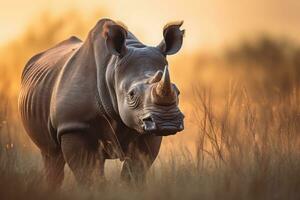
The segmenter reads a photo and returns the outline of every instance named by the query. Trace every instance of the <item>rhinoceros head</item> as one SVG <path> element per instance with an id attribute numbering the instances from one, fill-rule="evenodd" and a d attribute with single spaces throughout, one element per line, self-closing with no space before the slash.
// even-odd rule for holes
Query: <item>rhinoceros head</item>
<path id="1" fill-rule="evenodd" d="M 130 33 L 119 26 L 114 27 L 115 30 L 111 30 L 106 42 L 107 47 L 111 53 L 115 55 L 116 61 L 114 64 L 114 88 L 116 95 L 117 109 L 120 116 L 125 125 L 143 134 L 167 135 L 174 134 L 184 129 L 183 120 L 184 117 L 178 106 L 178 102 L 179 90 L 171 80 L 166 56 L 177 53 L 181 47 L 184 33 L 180 28 L 183 22 L 166 25 L 163 32 L 164 39 L 158 46 L 154 47 L 146 46 L 142 44 Z"/>

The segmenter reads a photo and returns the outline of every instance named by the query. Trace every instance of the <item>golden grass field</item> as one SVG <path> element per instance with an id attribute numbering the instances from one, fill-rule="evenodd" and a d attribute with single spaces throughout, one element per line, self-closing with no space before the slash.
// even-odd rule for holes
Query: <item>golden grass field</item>
<path id="1" fill-rule="evenodd" d="M 66 178 L 61 189 L 56 191 L 49 191 L 44 181 L 42 160 L 38 150 L 24 132 L 18 115 L 17 104 L 21 72 L 27 60 L 36 53 L 49 47 L 71 35 L 75 35 L 84 39 L 88 31 L 102 14 L 83 19 L 74 11 L 55 17 L 45 13 L 36 21 L 19 37 L 1 47 L 0 52 L 0 199 L 164 199 L 300 199 L 300 45 L 287 39 L 278 39 L 263 35 L 247 41 L 240 41 L 219 52 L 204 52 L 181 53 L 170 59 L 171 76 L 181 90 L 181 106 L 186 118 L 186 129 L 182 133 L 165 138 L 159 157 L 150 171 L 146 182 L 141 185 L 121 183 L 119 176 L 120 162 L 116 160 L 106 163 L 106 182 L 96 179 L 91 188 L 81 188 L 77 186 L 70 171 L 66 168 Z"/>

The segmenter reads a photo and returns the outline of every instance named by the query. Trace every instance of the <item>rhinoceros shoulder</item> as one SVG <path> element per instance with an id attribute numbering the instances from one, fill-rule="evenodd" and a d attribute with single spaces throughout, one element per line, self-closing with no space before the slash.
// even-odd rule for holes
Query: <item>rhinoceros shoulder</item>
<path id="1" fill-rule="evenodd" d="M 72 46 L 76 45 L 83 42 L 78 38 L 75 36 L 71 36 L 71 37 L 61 42 L 60 42 L 52 47 L 35 55 L 29 59 L 29 60 L 26 64 L 23 70 L 21 78 L 23 79 L 24 77 L 31 67 L 32 66 L 42 58 L 46 56 L 46 55 L 53 54 L 63 51 L 67 49 L 72 48 Z"/>
<path id="2" fill-rule="evenodd" d="M 59 43 L 47 50 L 49 50 L 54 49 L 58 47 L 66 45 L 70 45 L 78 43 L 80 43 L 83 41 L 81 40 L 77 37 L 75 36 L 71 36 L 71 37 L 67 39 L 62 41 L 62 42 Z"/>

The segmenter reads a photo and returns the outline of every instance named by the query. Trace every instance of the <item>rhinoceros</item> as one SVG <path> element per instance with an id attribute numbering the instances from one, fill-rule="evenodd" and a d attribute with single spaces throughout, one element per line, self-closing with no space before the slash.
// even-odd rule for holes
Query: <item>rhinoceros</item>
<path id="1" fill-rule="evenodd" d="M 109 19 L 100 19 L 88 34 L 85 42 L 73 36 L 59 43 L 53 47 L 32 57 L 24 68 L 21 79 L 21 88 L 19 98 L 19 111 L 26 132 L 40 150 L 44 162 L 46 179 L 52 187 L 59 187 L 63 181 L 65 163 L 69 166 L 77 182 L 83 184 L 88 184 L 92 181 L 93 172 L 97 165 L 100 176 L 104 176 L 104 164 L 106 159 L 120 159 L 123 163 L 121 174 L 121 179 L 131 182 L 144 179 L 147 171 L 151 166 L 158 154 L 163 136 L 171 135 L 184 130 L 183 120 L 184 116 L 178 106 L 179 89 L 171 81 L 166 57 L 179 51 L 182 45 L 184 30 L 180 30 L 182 22 L 169 23 L 165 26 L 163 32 L 163 40 L 156 46 L 147 46 L 142 43 L 122 24 Z"/>

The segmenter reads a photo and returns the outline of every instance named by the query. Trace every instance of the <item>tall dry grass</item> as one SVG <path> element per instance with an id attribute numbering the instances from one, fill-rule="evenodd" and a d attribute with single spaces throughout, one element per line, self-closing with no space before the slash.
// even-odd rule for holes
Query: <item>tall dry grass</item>
<path id="1" fill-rule="evenodd" d="M 268 98 L 258 103 L 252 99 L 245 88 L 238 84 L 234 84 L 230 88 L 220 109 L 217 112 L 214 108 L 215 103 L 209 90 L 196 89 L 195 93 L 197 97 L 197 106 L 196 117 L 199 128 L 197 146 L 197 165 L 199 169 L 211 168 L 221 171 L 225 170 L 225 174 L 219 177 L 229 195 L 227 199 L 295 199 L 299 198 L 299 191 L 300 181 L 299 177 L 300 169 L 300 162 L 299 157 L 300 151 L 300 136 L 299 138 L 300 124 L 299 88 L 294 88 L 295 90 L 287 96 L 275 100 Z"/>
<path id="2" fill-rule="evenodd" d="M 96 19 L 92 17 L 85 21 L 74 11 L 59 18 L 53 18 L 45 15 L 40 22 L 32 26 L 21 36 L 1 49 L 0 62 L 0 199 L 126 199 L 300 199 L 300 100 L 299 46 L 267 38 L 260 39 L 254 42 L 242 43 L 220 55 L 213 54 L 207 55 L 191 55 L 183 54 L 181 59 L 172 60 L 173 73 L 183 89 L 181 105 L 186 108 L 186 132 L 165 140 L 160 155 L 149 172 L 147 181 L 142 185 L 128 185 L 121 182 L 118 175 L 121 164 L 117 161 L 111 161 L 106 165 L 107 181 L 104 182 L 95 178 L 95 184 L 89 189 L 81 188 L 76 185 L 70 172 L 66 166 L 66 177 L 62 189 L 57 191 L 49 191 L 45 183 L 41 158 L 38 151 L 25 134 L 19 119 L 16 106 L 20 73 L 25 62 L 35 53 L 73 34 L 84 36 Z M 186 64 L 188 59 L 191 65 L 187 67 L 186 76 L 182 78 L 182 64 Z M 189 87 L 192 82 L 195 87 Z M 98 19 L 103 14 L 98 14 Z"/>

